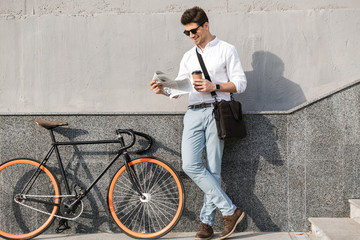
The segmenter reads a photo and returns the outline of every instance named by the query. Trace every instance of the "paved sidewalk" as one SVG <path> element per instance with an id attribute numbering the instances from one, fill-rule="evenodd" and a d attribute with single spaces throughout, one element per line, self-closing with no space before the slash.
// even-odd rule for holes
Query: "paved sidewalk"
<path id="1" fill-rule="evenodd" d="M 282 232 L 243 232 L 241 233 L 234 233 L 227 239 L 232 240 L 240 239 L 253 240 L 309 240 L 306 233 Z M 41 235 L 34 239 L 43 240 L 132 240 L 134 239 L 124 234 L 106 233 L 97 233 L 95 234 L 77 234 L 71 235 L 61 234 Z M 189 232 L 184 233 L 170 233 L 159 239 L 162 240 L 194 240 L 195 233 Z M 212 239 L 214 240 L 219 239 L 219 233 L 216 233 Z"/>

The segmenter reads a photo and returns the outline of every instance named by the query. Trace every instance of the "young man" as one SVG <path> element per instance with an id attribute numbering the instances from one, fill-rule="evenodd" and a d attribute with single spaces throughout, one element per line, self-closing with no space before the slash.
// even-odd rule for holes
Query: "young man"
<path id="1" fill-rule="evenodd" d="M 189 106 L 184 118 L 184 126 L 182 142 L 182 158 L 183 162 L 182 166 L 184 171 L 200 188 L 204 193 L 204 203 L 200 215 L 201 224 L 195 238 L 197 240 L 210 239 L 213 235 L 213 229 L 216 207 L 220 210 L 223 216 L 224 224 L 224 231 L 220 234 L 220 239 L 224 239 L 231 235 L 240 221 L 244 218 L 244 212 L 237 208 L 221 188 L 221 164 L 224 145 L 224 141 L 220 139 L 217 134 L 216 123 L 212 113 L 214 100 L 210 93 L 216 91 L 218 101 L 223 100 L 230 100 L 230 93 L 240 93 L 245 91 L 247 82 L 235 47 L 219 39 L 210 33 L 208 19 L 204 10 L 198 7 L 194 7 L 185 11 L 181 18 L 181 23 L 186 27 L 184 32 L 194 42 L 195 46 L 183 55 L 180 65 L 179 73 L 177 79 L 188 78 L 192 80 L 195 91 L 189 95 Z M 202 70 L 197 56 L 196 51 L 201 54 L 212 82 L 205 79 L 193 79 L 191 73 L 197 70 Z M 157 94 L 166 94 L 160 85 L 153 81 L 150 84 L 152 90 Z M 202 163 L 202 154 L 205 147 L 206 154 L 206 169 Z"/>

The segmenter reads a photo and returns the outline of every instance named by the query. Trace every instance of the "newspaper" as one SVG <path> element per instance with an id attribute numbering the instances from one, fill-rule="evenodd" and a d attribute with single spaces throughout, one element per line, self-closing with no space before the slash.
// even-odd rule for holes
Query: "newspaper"
<path id="1" fill-rule="evenodd" d="M 187 94 L 193 91 L 193 87 L 191 81 L 187 78 L 179 80 L 172 80 L 166 76 L 163 72 L 159 71 L 154 72 L 153 80 L 155 80 L 155 81 L 163 86 L 163 90 L 168 94 L 170 98 L 174 98 L 176 96 Z"/>

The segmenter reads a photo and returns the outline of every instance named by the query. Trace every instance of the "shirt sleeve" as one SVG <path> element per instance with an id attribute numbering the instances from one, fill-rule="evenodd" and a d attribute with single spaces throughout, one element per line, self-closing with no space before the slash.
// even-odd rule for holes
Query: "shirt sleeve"
<path id="1" fill-rule="evenodd" d="M 245 91 L 247 84 L 247 80 L 240 61 L 237 51 L 234 46 L 232 47 L 228 54 L 226 64 L 227 74 L 229 78 L 229 80 L 235 84 L 236 90 L 237 93 L 241 93 Z"/>
<path id="2" fill-rule="evenodd" d="M 187 62 L 185 55 L 184 55 L 180 63 L 178 75 L 175 80 L 181 80 L 186 78 L 191 79 L 190 76 L 188 69 L 186 66 L 186 62 Z"/>

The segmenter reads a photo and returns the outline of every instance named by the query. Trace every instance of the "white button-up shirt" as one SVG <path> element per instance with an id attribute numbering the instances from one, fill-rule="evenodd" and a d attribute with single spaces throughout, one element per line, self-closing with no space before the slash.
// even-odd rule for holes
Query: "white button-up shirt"
<path id="1" fill-rule="evenodd" d="M 198 70 L 202 70 L 196 54 L 195 49 L 201 54 L 205 65 L 209 74 L 211 81 L 216 84 L 229 82 L 230 81 L 234 83 L 236 88 L 236 93 L 241 93 L 245 91 L 247 82 L 236 48 L 230 44 L 220 40 L 216 36 L 215 39 L 207 44 L 203 52 L 199 47 L 195 46 L 185 53 L 181 61 L 178 75 L 176 79 L 180 80 L 188 77 L 193 83 L 193 79 L 191 75 L 192 72 Z M 189 105 L 214 102 L 214 100 L 210 93 L 206 92 L 198 92 L 194 89 L 189 95 Z M 223 100 L 230 100 L 230 93 L 216 91 L 218 101 Z M 205 79 L 204 75 L 202 79 Z"/>

